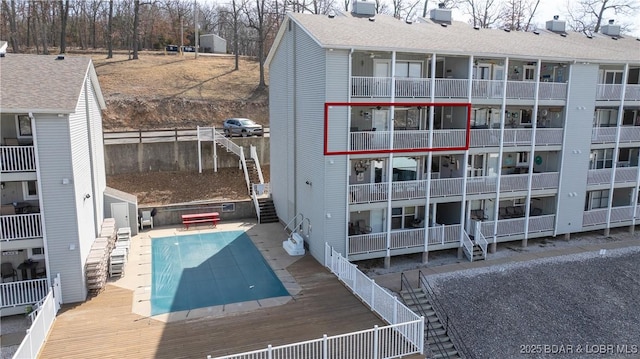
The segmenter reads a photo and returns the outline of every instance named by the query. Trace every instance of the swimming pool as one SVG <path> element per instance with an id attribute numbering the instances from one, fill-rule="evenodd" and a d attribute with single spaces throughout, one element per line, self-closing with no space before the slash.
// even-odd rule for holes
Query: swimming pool
<path id="1" fill-rule="evenodd" d="M 290 295 L 244 230 L 152 238 L 152 276 L 151 315 L 155 315 L 199 308 Z"/>

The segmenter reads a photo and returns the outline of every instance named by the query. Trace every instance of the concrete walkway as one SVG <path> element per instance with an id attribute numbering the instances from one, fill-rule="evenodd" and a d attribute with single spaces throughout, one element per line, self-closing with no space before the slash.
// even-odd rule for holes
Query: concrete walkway
<path id="1" fill-rule="evenodd" d="M 489 267 L 504 264 L 525 262 L 538 259 L 557 257 L 568 255 L 592 252 L 599 252 L 602 250 L 611 250 L 621 248 L 636 247 L 640 247 L 640 237 L 636 234 L 635 239 L 621 240 L 598 243 L 578 243 L 558 249 L 547 249 L 540 251 L 525 253 L 515 253 L 511 255 L 493 259 L 490 252 L 486 260 L 482 261 L 470 262 L 465 258 L 461 262 L 432 266 L 427 264 L 419 269 L 406 270 L 404 272 L 412 284 L 417 283 L 419 270 L 426 276 L 472 269 Z M 401 275 L 401 271 L 392 273 L 377 275 L 369 274 L 378 284 L 393 291 L 400 292 Z"/>

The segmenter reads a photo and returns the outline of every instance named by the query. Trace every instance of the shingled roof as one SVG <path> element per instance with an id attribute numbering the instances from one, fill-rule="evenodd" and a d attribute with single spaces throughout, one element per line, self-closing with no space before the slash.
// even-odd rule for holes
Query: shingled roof
<path id="1" fill-rule="evenodd" d="M 61 60 L 57 56 L 41 55 L 7 54 L 0 58 L 0 112 L 7 113 L 31 112 L 36 113 L 73 113 L 76 108 L 85 78 L 89 76 L 100 105 L 104 109 L 105 105 L 94 68 L 91 59 L 87 57 L 64 56 Z"/>
<path id="2" fill-rule="evenodd" d="M 445 26 L 427 19 L 409 24 L 386 15 L 375 15 L 375 22 L 366 17 L 356 17 L 349 14 L 331 17 L 319 15 L 296 13 L 289 13 L 287 20 L 295 22 L 323 48 L 390 51 L 417 53 L 434 53 L 453 55 L 466 55 L 523 58 L 540 58 L 544 60 L 610 63 L 623 63 L 640 64 L 640 41 L 632 37 L 622 37 L 614 40 L 610 36 L 595 34 L 590 38 L 581 33 L 569 32 L 564 35 L 541 29 L 535 32 L 506 31 L 498 29 L 474 29 L 471 25 L 455 21 Z M 272 53 L 277 46 L 278 37 L 272 49 Z"/>

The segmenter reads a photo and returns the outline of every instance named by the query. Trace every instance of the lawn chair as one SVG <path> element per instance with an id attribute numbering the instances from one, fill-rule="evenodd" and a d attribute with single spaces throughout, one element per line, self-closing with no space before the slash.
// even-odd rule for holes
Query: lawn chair
<path id="1" fill-rule="evenodd" d="M 140 229 L 143 230 L 145 225 L 146 226 L 150 226 L 152 230 L 153 228 L 153 219 L 151 211 L 142 211 L 141 214 L 140 225 Z"/>

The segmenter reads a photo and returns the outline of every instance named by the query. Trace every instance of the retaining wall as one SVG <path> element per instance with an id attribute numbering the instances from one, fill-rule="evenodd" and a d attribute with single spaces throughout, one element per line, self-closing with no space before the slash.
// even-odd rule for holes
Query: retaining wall
<path id="1" fill-rule="evenodd" d="M 113 175 L 131 173 L 139 173 L 165 171 L 198 171 L 198 141 L 174 141 L 172 142 L 155 142 L 110 144 L 104 145 L 105 151 L 106 175 Z M 261 166 L 269 165 L 270 153 L 269 137 L 257 137 L 245 138 L 239 137 L 232 140 L 243 148 L 247 159 L 250 154 L 250 145 L 255 145 Z M 225 148 L 217 146 L 218 168 L 238 167 L 239 158 L 231 152 L 227 152 Z M 201 145 L 203 169 L 213 169 L 213 142 L 202 142 Z"/>
<path id="2" fill-rule="evenodd" d="M 156 214 L 153 218 L 154 223 L 154 227 L 173 225 L 178 225 L 182 224 L 181 214 L 190 214 L 214 212 L 219 212 L 221 222 L 239 220 L 249 218 L 256 218 L 255 209 L 252 200 L 243 200 L 241 201 L 215 201 L 192 204 L 187 203 L 153 206 L 140 206 L 139 211 L 156 209 Z M 231 211 L 224 211 L 223 207 L 228 209 L 232 203 L 235 210 Z"/>

